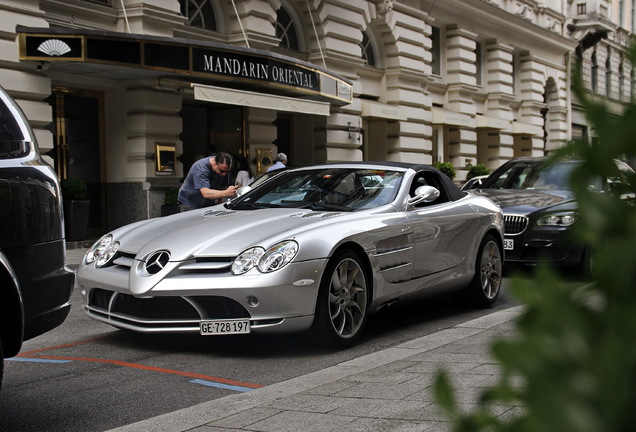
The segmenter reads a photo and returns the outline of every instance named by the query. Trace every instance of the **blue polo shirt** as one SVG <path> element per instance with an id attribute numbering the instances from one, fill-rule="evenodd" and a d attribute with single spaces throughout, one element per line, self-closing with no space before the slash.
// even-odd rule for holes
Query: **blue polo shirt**
<path id="1" fill-rule="evenodd" d="M 184 182 L 179 191 L 178 198 L 179 202 L 187 206 L 197 208 L 207 207 L 216 204 L 216 200 L 205 199 L 199 190 L 202 188 L 207 188 L 219 190 L 224 190 L 229 186 L 230 176 L 228 175 L 223 176 L 215 172 L 212 168 L 210 161 L 214 157 L 205 157 L 195 162 L 192 166 Z"/>

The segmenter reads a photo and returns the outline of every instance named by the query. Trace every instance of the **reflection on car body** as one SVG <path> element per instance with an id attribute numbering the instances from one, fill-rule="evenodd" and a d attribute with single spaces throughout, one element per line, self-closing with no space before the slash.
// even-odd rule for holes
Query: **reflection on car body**
<path id="1" fill-rule="evenodd" d="M 581 162 L 577 160 L 565 160 L 551 163 L 545 158 L 518 158 L 507 162 L 490 175 L 478 190 L 472 192 L 488 197 L 501 206 L 504 212 L 505 222 L 505 251 L 506 261 L 527 264 L 534 264 L 544 262 L 556 265 L 579 267 L 585 274 L 591 272 L 590 246 L 571 237 L 570 231 L 578 216 L 578 206 L 574 194 L 568 184 L 570 173 Z M 625 163 L 616 160 L 618 176 L 612 179 L 598 178 L 586 186 L 589 191 L 610 192 L 623 182 L 628 182 L 633 170 Z"/>
<path id="2" fill-rule="evenodd" d="M 88 252 L 78 270 L 78 285 L 82 290 L 84 310 L 92 318 L 123 328 L 143 332 L 194 332 L 207 335 L 258 332 L 287 332 L 311 329 L 326 343 L 346 347 L 358 341 L 368 314 L 395 302 L 425 295 L 460 292 L 481 306 L 489 306 L 496 300 L 501 285 L 503 222 L 501 210 L 488 199 L 460 191 L 448 178 L 429 166 L 395 163 L 340 163 L 285 170 L 226 204 L 133 224 L 118 229 L 100 239 Z"/>
<path id="3" fill-rule="evenodd" d="M 40 156 L 35 137 L 23 113 L 13 99 L 0 86 L 0 281 L 0 359 L 12 357 L 18 354 L 24 341 L 42 334 L 60 325 L 66 318 L 70 309 L 70 298 L 74 283 L 74 274 L 65 267 L 65 244 L 59 184 L 55 172 Z M 3 365 L 0 361 L 0 385 L 2 380 Z"/>

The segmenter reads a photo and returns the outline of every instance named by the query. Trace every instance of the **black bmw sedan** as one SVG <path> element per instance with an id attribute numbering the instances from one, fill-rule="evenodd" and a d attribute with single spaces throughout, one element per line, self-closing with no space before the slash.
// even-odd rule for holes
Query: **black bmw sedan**
<path id="1" fill-rule="evenodd" d="M 547 158 L 535 158 L 525 157 L 510 160 L 492 173 L 474 193 L 488 197 L 494 201 L 503 209 L 505 222 L 505 233 L 504 245 L 506 262 L 524 264 L 535 264 L 542 262 L 560 266 L 577 267 L 586 275 L 591 271 L 590 246 L 578 241 L 570 235 L 571 228 L 576 222 L 578 214 L 578 207 L 574 194 L 568 186 L 568 178 L 573 168 L 581 162 L 574 160 L 566 160 L 548 164 Z M 599 179 L 587 186 L 588 190 L 603 193 L 610 193 L 619 183 L 628 181 L 628 174 L 634 172 L 626 163 L 616 161 L 621 176 L 608 179 Z"/>

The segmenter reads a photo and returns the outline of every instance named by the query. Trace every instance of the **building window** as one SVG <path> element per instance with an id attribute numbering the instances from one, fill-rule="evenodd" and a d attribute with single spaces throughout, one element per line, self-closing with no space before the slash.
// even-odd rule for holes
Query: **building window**
<path id="1" fill-rule="evenodd" d="M 578 3 L 577 6 L 577 15 L 584 15 L 587 13 L 586 6 L 587 6 L 586 3 Z"/>
<path id="2" fill-rule="evenodd" d="M 624 58 L 622 53 L 621 53 L 619 66 L 618 73 L 619 71 L 618 84 L 618 99 L 623 101 L 624 83 L 625 78 L 624 71 L 625 73 Z"/>
<path id="3" fill-rule="evenodd" d="M 592 92 L 596 93 L 598 88 L 598 64 L 597 60 L 596 51 L 595 50 L 592 54 L 591 61 L 592 62 L 591 69 L 591 88 Z"/>
<path id="4" fill-rule="evenodd" d="M 213 0 L 179 0 L 182 15 L 188 19 L 188 25 L 214 31 L 217 31 L 217 25 L 215 12 L 213 4 Z"/>
<path id="5" fill-rule="evenodd" d="M 611 95 L 612 78 L 611 63 L 611 53 L 608 47 L 606 62 L 605 63 L 605 86 L 606 96 L 610 97 Z"/>
<path id="6" fill-rule="evenodd" d="M 277 19 L 274 25 L 277 38 L 280 40 L 278 47 L 292 50 L 299 51 L 299 39 L 295 24 L 287 10 L 283 6 L 277 10 Z"/>
<path id="7" fill-rule="evenodd" d="M 440 29 L 436 27 L 432 27 L 432 32 L 430 37 L 432 45 L 431 46 L 431 53 L 432 57 L 431 66 L 431 71 L 433 75 L 441 76 L 441 34 Z"/>
<path id="8" fill-rule="evenodd" d="M 482 52 L 482 47 L 481 43 L 477 41 L 476 44 L 475 50 L 476 58 L 476 84 L 478 85 L 482 85 L 483 77 L 483 67 L 482 63 L 483 59 Z"/>
<path id="9" fill-rule="evenodd" d="M 378 67 L 377 61 L 377 57 L 372 43 L 367 33 L 368 32 L 362 32 L 362 41 L 359 45 L 361 49 L 362 58 L 367 66 Z"/>

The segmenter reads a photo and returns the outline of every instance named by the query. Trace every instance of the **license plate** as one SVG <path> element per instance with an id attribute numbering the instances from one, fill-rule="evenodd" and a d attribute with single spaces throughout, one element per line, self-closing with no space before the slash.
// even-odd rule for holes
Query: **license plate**
<path id="1" fill-rule="evenodd" d="M 504 250 L 513 250 L 514 248 L 514 240 L 512 239 L 504 239 Z"/>
<path id="2" fill-rule="evenodd" d="M 205 321 L 200 323 L 200 334 L 203 335 L 238 334 L 245 334 L 250 333 L 250 324 L 249 320 L 227 320 L 223 321 Z"/>

